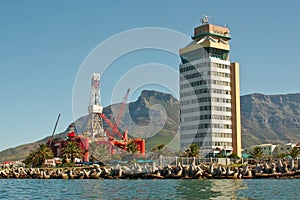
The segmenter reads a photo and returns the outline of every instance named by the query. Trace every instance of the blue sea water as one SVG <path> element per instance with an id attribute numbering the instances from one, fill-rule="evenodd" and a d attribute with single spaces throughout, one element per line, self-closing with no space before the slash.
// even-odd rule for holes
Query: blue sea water
<path id="1" fill-rule="evenodd" d="M 249 180 L 59 180 L 19 179 L 0 179 L 0 199 L 300 199 L 299 187 L 300 183 L 300 179 L 266 180 L 257 179 Z"/>

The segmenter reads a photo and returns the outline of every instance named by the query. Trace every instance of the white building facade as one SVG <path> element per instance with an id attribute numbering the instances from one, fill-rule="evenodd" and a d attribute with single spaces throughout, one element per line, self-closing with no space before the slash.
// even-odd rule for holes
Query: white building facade
<path id="1" fill-rule="evenodd" d="M 229 58 L 229 43 L 230 37 L 228 28 L 205 23 L 194 29 L 193 42 L 180 50 L 181 63 L 180 68 L 180 145 L 182 151 L 189 145 L 193 143 L 198 145 L 204 153 L 208 153 L 214 150 L 233 150 L 233 140 L 240 132 L 239 99 L 239 86 L 237 87 L 233 84 L 236 74 L 234 71 L 238 65 L 237 63 L 230 63 Z M 238 140 L 234 142 L 239 144 L 240 149 L 240 134 Z M 236 95 L 238 95 L 238 107 L 236 105 Z M 236 111 L 238 109 L 238 116 Z"/>

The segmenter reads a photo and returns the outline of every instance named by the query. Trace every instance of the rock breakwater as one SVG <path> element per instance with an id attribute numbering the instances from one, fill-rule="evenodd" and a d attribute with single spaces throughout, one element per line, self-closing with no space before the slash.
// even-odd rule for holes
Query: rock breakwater
<path id="1" fill-rule="evenodd" d="M 13 178 L 18 179 L 24 179 L 28 178 L 33 179 L 237 179 L 272 178 L 300 178 L 300 161 L 291 160 L 284 160 L 268 161 L 258 162 L 254 164 L 235 165 L 227 166 L 220 165 L 213 163 L 204 163 L 196 165 L 194 162 L 189 165 L 183 165 L 179 162 L 177 166 L 168 165 L 163 167 L 158 166 L 154 163 L 141 165 L 135 163 L 129 166 L 122 166 L 118 164 L 113 167 L 94 165 L 88 167 L 72 168 L 28 168 L 20 167 L 4 168 L 0 170 L 0 178 L 5 179 Z"/>

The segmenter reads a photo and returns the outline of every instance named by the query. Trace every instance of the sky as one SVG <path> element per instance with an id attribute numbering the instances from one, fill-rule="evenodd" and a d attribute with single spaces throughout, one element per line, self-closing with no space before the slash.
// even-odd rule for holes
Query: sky
<path id="1" fill-rule="evenodd" d="M 161 1 L 157 0 L 147 1 L 134 0 L 130 1 L 46 1 L 30 0 L 26 1 L 8 0 L 0 0 L 0 113 L 0 121 L 1 125 L 0 134 L 0 151 L 12 147 L 36 141 L 52 134 L 53 129 L 58 113 L 62 115 L 56 131 L 58 133 L 65 130 L 74 119 L 73 103 L 76 98 L 76 82 L 79 78 L 85 63 L 94 50 L 106 41 L 114 40 L 118 43 L 121 39 L 113 36 L 133 30 L 146 29 L 153 27 L 176 31 L 190 37 L 193 33 L 193 28 L 200 25 L 200 20 L 203 15 L 210 15 L 210 22 L 221 25 L 226 25 L 230 28 L 232 37 L 231 44 L 230 60 L 240 62 L 241 94 L 243 95 L 257 92 L 267 94 L 283 94 L 300 92 L 299 83 L 300 66 L 298 61 L 300 41 L 297 37 L 300 31 L 299 21 L 300 15 L 298 1 L 229 1 L 172 0 Z M 106 106 L 110 104 L 111 92 L 118 81 L 122 76 L 135 67 L 150 63 L 155 63 L 163 69 L 158 68 L 155 78 L 159 80 L 164 80 L 168 77 L 174 77 L 163 71 L 166 65 L 178 74 L 179 59 L 177 54 L 155 49 L 144 49 L 139 51 L 133 51 L 123 55 L 111 63 L 109 70 L 102 74 L 101 87 L 102 104 Z M 177 97 L 179 92 L 154 82 L 135 89 L 130 96 L 130 101 L 135 101 L 142 89 L 154 89 L 170 93 Z M 89 88 L 79 97 L 87 101 L 82 101 L 81 107 L 87 109 L 89 101 Z M 125 88 L 115 99 L 115 102 L 121 101 L 126 92 Z M 143 73 L 127 78 L 127 80 L 136 78 L 142 80 L 146 77 Z M 142 40 L 147 40 L 147 35 L 140 34 L 135 37 Z M 124 88 L 130 87 L 127 83 L 126 76 L 121 84 Z M 101 66 L 101 56 L 97 61 L 97 66 Z M 86 76 L 88 86 L 91 77 Z M 180 44 L 186 41 L 180 40 L 175 44 Z M 173 84 L 178 85 L 176 77 Z M 161 40 L 163 44 L 166 39 L 156 38 Z M 79 113 L 84 115 L 84 109 Z M 150 78 L 154 75 L 149 74 Z"/>

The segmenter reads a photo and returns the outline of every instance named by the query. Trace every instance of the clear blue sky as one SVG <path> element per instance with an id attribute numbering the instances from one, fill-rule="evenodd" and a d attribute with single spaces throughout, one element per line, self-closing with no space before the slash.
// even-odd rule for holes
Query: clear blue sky
<path id="1" fill-rule="evenodd" d="M 134 28 L 149 27 L 161 27 L 175 30 L 191 36 L 194 27 L 200 25 L 200 19 L 203 14 L 213 16 L 211 21 L 221 25 L 227 24 L 231 30 L 232 39 L 231 44 L 231 60 L 240 62 L 241 72 L 241 94 L 247 94 L 257 92 L 268 94 L 289 93 L 300 92 L 299 83 L 300 68 L 298 63 L 300 41 L 298 37 L 300 30 L 299 22 L 300 16 L 298 1 L 188 1 L 161 1 L 157 0 L 147 1 L 83 1 L 22 1 L 0 0 L 0 89 L 1 93 L 0 104 L 0 136 L 0 150 L 39 140 L 51 134 L 58 113 L 62 114 L 61 120 L 58 126 L 57 132 L 63 131 L 73 119 L 72 110 L 72 92 L 77 72 L 81 64 L 89 53 L 101 42 L 115 34 Z M 142 54 L 128 55 L 126 63 L 132 61 L 135 65 L 152 62 L 162 63 L 177 69 L 179 62 L 178 57 L 149 51 Z M 110 80 L 105 80 L 102 84 L 103 91 L 102 96 L 110 89 Z M 104 99 L 102 103 L 106 106 L 109 102 Z"/>

